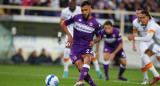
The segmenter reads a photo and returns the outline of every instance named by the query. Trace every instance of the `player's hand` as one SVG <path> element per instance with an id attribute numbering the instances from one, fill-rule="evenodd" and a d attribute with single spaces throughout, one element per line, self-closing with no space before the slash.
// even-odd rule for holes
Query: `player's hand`
<path id="1" fill-rule="evenodd" d="M 130 36 L 132 35 L 128 36 L 128 39 L 129 41 L 134 40 L 134 36 Z"/>
<path id="2" fill-rule="evenodd" d="M 68 35 L 68 41 L 66 42 L 66 46 L 69 47 L 71 47 L 73 44 L 73 39 L 71 35 Z"/>
<path id="3" fill-rule="evenodd" d="M 61 37 L 58 37 L 58 43 L 61 44 L 62 44 Z"/>
<path id="4" fill-rule="evenodd" d="M 94 42 L 92 40 L 90 43 L 90 44 L 91 49 L 94 45 Z"/>
<path id="5" fill-rule="evenodd" d="M 137 51 L 135 45 L 133 47 L 133 51 Z"/>
<path id="6" fill-rule="evenodd" d="M 110 61 L 112 62 L 114 59 L 115 55 L 116 54 L 112 53 L 110 55 Z"/>

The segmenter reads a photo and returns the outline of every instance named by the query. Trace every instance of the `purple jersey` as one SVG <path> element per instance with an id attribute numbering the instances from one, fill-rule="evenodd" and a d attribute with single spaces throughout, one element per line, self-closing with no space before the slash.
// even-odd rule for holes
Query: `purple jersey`
<path id="1" fill-rule="evenodd" d="M 101 28 L 100 29 L 100 24 L 95 20 L 96 19 L 92 17 L 91 19 L 86 21 L 85 19 L 84 21 L 82 14 L 78 14 L 80 15 L 76 15 L 74 16 L 69 19 L 65 20 L 65 24 L 66 26 L 71 24 L 75 24 L 72 26 L 74 27 L 73 38 L 73 44 L 71 48 L 71 55 L 72 63 L 73 63 L 78 60 L 81 59 L 81 55 L 87 54 L 91 54 L 93 55 L 92 47 L 91 49 L 89 45 L 90 43 L 91 40 L 92 42 L 94 34 L 96 34 L 96 36 L 99 36 Z"/>
<path id="2" fill-rule="evenodd" d="M 77 44 L 80 45 L 89 45 L 90 41 L 94 40 L 93 39 L 94 34 L 96 34 L 97 37 L 100 32 L 100 24 L 95 20 L 96 19 L 92 17 L 90 20 L 86 21 L 83 19 L 82 14 L 78 14 L 80 15 L 76 15 L 67 20 L 65 20 L 65 22 L 66 26 L 72 23 L 74 24 L 73 28 L 74 26 L 73 41 L 73 45 Z"/>
<path id="3" fill-rule="evenodd" d="M 112 34 L 106 34 L 106 33 L 104 29 L 101 30 L 101 37 L 104 38 L 104 51 L 103 49 L 104 53 L 108 52 L 106 53 L 111 53 L 115 51 L 120 43 L 122 43 L 122 38 L 120 32 L 117 28 L 113 28 L 113 30 Z M 125 58 L 126 57 L 123 49 L 124 48 L 120 49 L 119 53 L 118 51 L 117 54 L 115 55 L 116 57 Z"/>
<path id="4" fill-rule="evenodd" d="M 117 28 L 113 28 L 113 32 L 110 34 L 106 34 L 105 30 L 103 28 L 101 31 L 101 37 L 104 38 L 104 45 L 108 45 L 115 48 L 118 47 L 119 44 L 122 43 L 122 38 L 120 32 Z"/>

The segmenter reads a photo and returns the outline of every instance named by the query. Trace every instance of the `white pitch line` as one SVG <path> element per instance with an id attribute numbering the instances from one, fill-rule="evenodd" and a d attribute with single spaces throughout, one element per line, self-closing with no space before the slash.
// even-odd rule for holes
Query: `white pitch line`
<path id="1" fill-rule="evenodd" d="M 16 75 L 20 75 L 31 76 L 35 76 L 40 77 L 45 75 L 35 74 L 22 74 L 10 72 L 0 72 L 0 74 L 5 74 Z M 135 84 L 139 84 L 141 83 L 129 81 L 124 81 L 114 80 L 110 80 L 108 81 L 114 82 L 127 83 Z M 69 78 L 65 78 L 68 79 L 78 79 L 78 77 L 67 77 Z M 160 86 L 160 85 L 153 85 L 156 86 Z M 99 80 L 97 79 L 92 79 L 95 80 Z M 103 80 L 103 79 L 102 78 L 102 80 Z"/>

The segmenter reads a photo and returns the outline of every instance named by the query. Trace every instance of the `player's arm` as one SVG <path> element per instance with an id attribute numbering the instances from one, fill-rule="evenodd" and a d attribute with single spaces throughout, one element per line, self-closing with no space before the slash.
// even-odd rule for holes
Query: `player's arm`
<path id="1" fill-rule="evenodd" d="M 90 47 L 93 47 L 96 42 L 96 47 L 98 43 L 100 42 L 101 38 L 100 36 L 98 37 L 94 40 L 90 42 Z M 97 49 L 98 48 L 96 48 L 96 49 Z"/>
<path id="2" fill-rule="evenodd" d="M 60 25 L 60 26 L 64 31 L 67 35 L 68 37 L 68 43 L 67 41 L 68 45 L 67 43 L 68 46 L 66 47 L 70 47 L 73 43 L 73 39 L 69 31 L 68 30 L 66 24 L 65 26 L 65 21 L 62 21 Z"/>
<path id="3" fill-rule="evenodd" d="M 95 43 L 99 43 L 101 39 L 101 25 L 99 24 L 96 29 L 95 31 L 96 37 L 96 39 L 95 40 L 90 42 L 90 47 L 93 47 Z"/>
<path id="4" fill-rule="evenodd" d="M 122 38 L 120 32 L 118 36 L 117 39 L 118 37 L 118 42 L 119 44 L 117 48 L 116 47 L 115 51 L 113 51 L 110 55 L 110 59 L 112 62 L 114 58 L 117 53 L 121 50 L 123 45 L 122 42 Z"/>
<path id="5" fill-rule="evenodd" d="M 97 59 L 99 56 L 99 43 L 96 43 L 96 53 L 95 51 L 96 54 Z"/>
<path id="6" fill-rule="evenodd" d="M 134 37 L 133 41 L 134 40 L 145 41 L 151 41 L 155 31 L 154 30 L 150 30 L 147 32 L 147 36 L 143 37 Z"/>
<path id="7" fill-rule="evenodd" d="M 68 36 L 67 47 L 69 47 L 73 44 L 73 40 L 72 36 L 68 30 L 67 27 L 67 25 L 69 25 L 73 23 L 74 23 L 75 19 L 75 16 L 72 16 L 72 17 L 66 20 L 62 21 L 60 27 L 61 25 L 61 27 L 67 35 Z"/>
<path id="8" fill-rule="evenodd" d="M 61 44 L 62 31 L 61 25 L 60 27 L 59 25 L 58 36 L 58 43 Z M 63 20 L 64 22 L 64 19 L 61 19 L 60 21 L 60 25 Z"/>
<path id="9" fill-rule="evenodd" d="M 138 36 L 138 30 L 137 29 L 133 29 L 133 36 L 136 37 Z M 133 51 L 136 51 L 135 40 L 133 40 Z"/>

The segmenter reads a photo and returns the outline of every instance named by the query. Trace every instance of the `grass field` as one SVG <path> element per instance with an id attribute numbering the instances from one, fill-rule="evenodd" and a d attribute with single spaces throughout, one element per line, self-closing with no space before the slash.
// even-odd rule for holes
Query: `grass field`
<path id="1" fill-rule="evenodd" d="M 63 67 L 61 66 L 42 66 L 24 65 L 2 65 L 1 63 L 0 68 L 0 86 L 45 86 L 45 77 L 50 74 L 54 74 L 58 76 L 60 82 L 59 86 L 74 86 L 79 76 L 79 74 L 76 68 L 76 67 L 73 66 L 69 68 L 69 78 L 62 78 L 63 72 Z M 109 72 L 110 80 L 108 81 L 104 81 L 104 78 L 103 79 L 99 79 L 93 67 L 92 67 L 89 73 L 95 82 L 98 86 L 145 86 L 140 84 L 143 78 L 142 74 L 140 70 L 133 70 L 129 69 L 125 71 L 124 76 L 129 79 L 128 80 L 127 82 L 121 81 L 117 79 L 118 69 L 119 68 L 110 68 Z M 153 76 L 150 71 L 149 73 L 149 77 L 150 81 L 152 80 Z M 159 82 L 154 86 L 160 86 L 160 82 Z M 103 74 L 104 77 L 104 75 L 103 69 L 101 69 Z M 91 86 L 87 84 L 86 82 L 86 86 Z M 160 73 L 160 70 L 158 70 L 159 71 Z M 148 86 L 150 85 L 145 85 Z"/>

